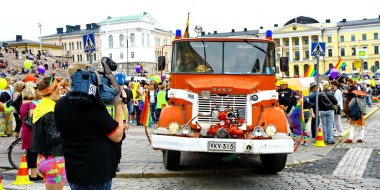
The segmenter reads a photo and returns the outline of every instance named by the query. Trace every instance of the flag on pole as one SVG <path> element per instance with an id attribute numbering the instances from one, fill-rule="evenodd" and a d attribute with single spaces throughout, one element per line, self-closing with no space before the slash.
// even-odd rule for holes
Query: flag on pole
<path id="1" fill-rule="evenodd" d="M 344 63 L 340 57 L 337 64 L 336 64 L 334 68 L 339 70 L 340 69 L 346 66 L 346 65 L 345 61 Z"/>
<path id="2" fill-rule="evenodd" d="M 190 12 L 188 12 L 188 16 L 186 24 L 186 28 L 184 33 L 183 38 L 189 38 L 189 16 Z"/>
<path id="3" fill-rule="evenodd" d="M 151 127 L 152 123 L 151 112 L 150 108 L 150 104 L 148 96 L 146 95 L 144 98 L 143 102 L 143 106 L 141 114 L 140 121 L 145 127 Z"/>
<path id="4" fill-rule="evenodd" d="M 309 66 L 305 74 L 305 77 L 313 77 L 317 74 L 316 73 L 315 69 L 311 66 Z"/>

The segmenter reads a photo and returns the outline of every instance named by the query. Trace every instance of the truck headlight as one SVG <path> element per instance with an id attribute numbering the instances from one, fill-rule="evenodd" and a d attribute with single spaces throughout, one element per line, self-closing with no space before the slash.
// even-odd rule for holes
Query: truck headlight
<path id="1" fill-rule="evenodd" d="M 265 131 L 267 135 L 267 136 L 272 137 L 276 135 L 277 131 L 276 127 L 275 126 L 275 125 L 270 124 L 266 127 Z"/>
<path id="2" fill-rule="evenodd" d="M 264 131 L 262 127 L 260 126 L 256 126 L 252 132 L 253 137 L 263 137 L 264 135 Z"/>
<path id="3" fill-rule="evenodd" d="M 189 135 L 191 131 L 191 127 L 189 125 L 185 124 L 181 126 L 180 133 L 184 135 Z"/>
<path id="4" fill-rule="evenodd" d="M 177 134 L 179 130 L 180 127 L 178 123 L 176 122 L 171 122 L 168 127 L 168 134 Z"/>
<path id="5" fill-rule="evenodd" d="M 256 95 L 252 95 L 251 98 L 252 101 L 257 101 L 258 100 L 258 96 Z"/>
<path id="6" fill-rule="evenodd" d="M 210 100 L 211 93 L 210 95 L 210 91 L 206 90 L 205 90 L 201 92 L 201 95 L 202 99 L 208 100 L 209 98 Z"/>

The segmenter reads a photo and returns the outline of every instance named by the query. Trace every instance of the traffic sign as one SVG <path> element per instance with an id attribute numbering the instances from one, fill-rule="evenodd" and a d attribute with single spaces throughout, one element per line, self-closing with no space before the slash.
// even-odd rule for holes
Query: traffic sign
<path id="1" fill-rule="evenodd" d="M 368 50 L 366 49 L 359 49 L 358 51 L 358 55 L 360 59 L 366 59 L 368 56 Z"/>
<path id="2" fill-rule="evenodd" d="M 325 43 L 323 42 L 315 42 L 317 43 L 312 43 L 312 51 L 311 55 L 314 56 L 318 55 L 320 56 L 324 56 L 325 54 Z"/>
<path id="3" fill-rule="evenodd" d="M 94 34 L 92 33 L 84 35 L 83 36 L 83 41 L 85 53 L 90 53 L 96 50 L 95 45 L 95 43 Z"/>
<path id="4" fill-rule="evenodd" d="M 354 62 L 354 68 L 361 68 L 361 60 L 359 59 L 355 59 Z"/>

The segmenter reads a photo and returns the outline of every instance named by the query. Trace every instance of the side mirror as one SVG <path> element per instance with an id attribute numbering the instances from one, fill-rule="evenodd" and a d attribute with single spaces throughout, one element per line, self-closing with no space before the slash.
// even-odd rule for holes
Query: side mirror
<path id="1" fill-rule="evenodd" d="M 165 56 L 159 56 L 158 59 L 157 69 L 160 71 L 165 69 L 165 64 L 166 66 L 165 60 Z"/>

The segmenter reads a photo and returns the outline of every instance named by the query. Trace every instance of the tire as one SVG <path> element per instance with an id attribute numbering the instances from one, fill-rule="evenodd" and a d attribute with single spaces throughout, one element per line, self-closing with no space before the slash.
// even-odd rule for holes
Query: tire
<path id="1" fill-rule="evenodd" d="M 8 151 L 8 158 L 9 162 L 13 168 L 18 169 L 19 169 L 20 164 L 21 162 L 22 156 L 24 152 L 22 149 L 22 140 L 23 139 L 19 138 L 12 142 L 13 143 L 9 146 Z"/>
<path id="2" fill-rule="evenodd" d="M 173 170 L 178 169 L 180 161 L 181 153 L 180 151 L 164 150 L 163 153 L 163 163 L 166 169 L 171 170 Z"/>
<path id="3" fill-rule="evenodd" d="M 262 154 L 261 153 L 260 158 L 262 164 L 262 168 L 265 173 L 276 173 L 282 171 L 285 167 L 287 159 L 287 154 Z"/>

